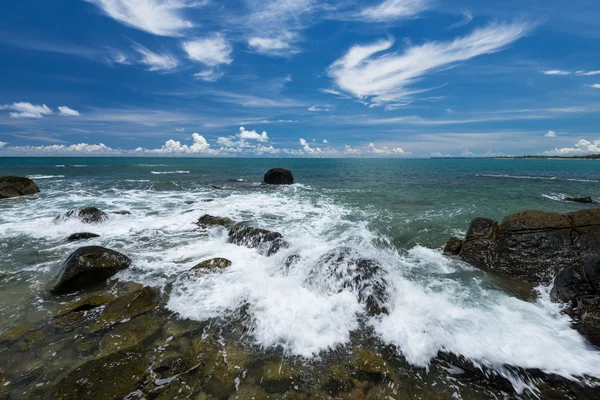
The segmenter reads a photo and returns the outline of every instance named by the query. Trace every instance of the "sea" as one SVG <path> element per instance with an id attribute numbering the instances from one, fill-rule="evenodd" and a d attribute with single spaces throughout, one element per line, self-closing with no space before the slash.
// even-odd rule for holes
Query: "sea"
<path id="1" fill-rule="evenodd" d="M 600 161 L 543 159 L 260 159 L 214 158 L 0 158 L 0 175 L 28 176 L 39 185 L 40 194 L 0 201 L 0 334 L 15 325 L 42 321 L 53 314 L 61 302 L 47 293 L 65 258 L 83 244 L 64 240 L 75 232 L 91 232 L 101 235 L 84 243 L 108 247 L 128 255 L 134 264 L 112 279 L 137 282 L 160 289 L 167 298 L 166 307 L 178 318 L 201 321 L 228 315 L 247 303 L 253 324 L 249 334 L 253 343 L 263 349 L 279 348 L 285 355 L 310 360 L 344 347 L 356 330 L 367 328 L 371 335 L 426 375 L 429 364 L 442 352 L 458 355 L 478 366 L 506 374 L 517 392 L 529 385 L 506 366 L 538 370 L 577 381 L 600 377 L 600 352 L 571 327 L 561 305 L 550 302 L 547 287 L 538 287 L 533 299 L 518 295 L 500 279 L 441 253 L 448 237 L 463 236 L 472 218 L 487 217 L 500 220 L 506 215 L 529 208 L 567 213 L 590 206 L 565 201 L 566 197 L 590 196 L 600 202 Z M 322 255 L 342 246 L 383 265 L 389 300 L 387 315 L 368 317 L 355 292 L 336 289 L 338 276 L 319 275 L 318 284 L 309 278 Z M 195 222 L 204 214 L 226 217 L 283 234 L 290 247 L 268 258 L 254 249 L 228 244 L 226 229 L 199 230 Z M 94 206 L 110 214 L 109 221 L 96 225 L 54 219 L 69 209 Z M 187 280 L 179 277 L 202 260 L 223 256 L 233 262 L 227 271 Z M 262 185 L 263 174 L 274 166 L 292 170 L 296 182 L 288 186 Z M 286 269 L 285 260 L 294 253 L 300 260 Z"/>

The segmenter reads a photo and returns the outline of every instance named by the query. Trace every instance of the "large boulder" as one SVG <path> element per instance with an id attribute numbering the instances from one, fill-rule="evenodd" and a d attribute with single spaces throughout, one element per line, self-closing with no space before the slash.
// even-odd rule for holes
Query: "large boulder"
<path id="1" fill-rule="evenodd" d="M 280 233 L 258 228 L 255 228 L 240 224 L 237 224 L 229 230 L 228 237 L 228 242 L 234 244 L 251 248 L 256 248 L 258 252 L 266 256 L 270 256 L 278 252 L 281 248 L 285 248 L 289 246 Z"/>
<path id="2" fill-rule="evenodd" d="M 206 214 L 199 218 L 196 224 L 201 227 L 206 228 L 214 226 L 220 226 L 228 228 L 234 225 L 234 222 L 230 218 L 224 217 L 213 216 Z"/>
<path id="3" fill-rule="evenodd" d="M 109 215 L 95 207 L 87 207 L 85 208 L 79 208 L 71 210 L 55 218 L 55 221 L 64 221 L 75 218 L 80 220 L 81 222 L 91 224 L 97 224 L 105 221 L 109 219 Z"/>
<path id="4" fill-rule="evenodd" d="M 127 256 L 112 250 L 97 246 L 87 246 L 79 249 L 72 253 L 63 265 L 56 279 L 56 283 L 51 291 L 55 294 L 60 294 L 72 292 L 103 282 L 114 275 L 118 272 L 129 267 L 132 262 Z"/>
<path id="5" fill-rule="evenodd" d="M 264 176 L 264 183 L 269 184 L 281 185 L 282 184 L 293 184 L 294 180 L 292 172 L 286 169 L 280 168 L 275 168 L 269 170 Z"/>
<path id="6" fill-rule="evenodd" d="M 497 273 L 519 281 L 537 284 L 550 282 L 556 273 L 564 268 L 581 265 L 600 254 L 600 209 L 587 209 L 568 214 L 563 214 L 532 210 L 520 212 L 505 217 L 501 223 L 485 218 L 477 218 L 471 223 L 459 254 L 462 259 L 479 268 Z"/>
<path id="7" fill-rule="evenodd" d="M 39 189 L 35 182 L 29 178 L 12 176 L 2 176 L 0 179 L 0 199 L 9 198 L 33 194 L 38 193 Z"/>

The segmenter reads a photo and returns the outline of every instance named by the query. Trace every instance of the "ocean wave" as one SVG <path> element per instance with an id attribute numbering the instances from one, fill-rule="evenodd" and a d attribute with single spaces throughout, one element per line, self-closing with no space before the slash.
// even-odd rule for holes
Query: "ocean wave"
<path id="1" fill-rule="evenodd" d="M 191 172 L 189 171 L 180 170 L 176 171 L 151 171 L 151 174 L 159 175 L 166 174 L 188 174 Z"/>
<path id="2" fill-rule="evenodd" d="M 600 183 L 600 180 L 596 180 L 575 178 L 570 178 L 551 176 L 529 176 L 498 174 L 476 174 L 476 176 L 481 177 L 497 178 L 516 179 L 520 179 L 543 180 L 553 180 L 568 181 L 581 182 L 596 183 Z"/>
<path id="3" fill-rule="evenodd" d="M 60 168 L 69 167 L 73 167 L 78 168 L 87 167 L 87 165 L 81 165 L 63 164 L 58 164 L 60 165 L 55 165 L 55 167 Z"/>
<path id="4" fill-rule="evenodd" d="M 48 179 L 52 179 L 63 178 L 66 176 L 62 175 L 32 175 L 28 177 L 33 180 Z"/>

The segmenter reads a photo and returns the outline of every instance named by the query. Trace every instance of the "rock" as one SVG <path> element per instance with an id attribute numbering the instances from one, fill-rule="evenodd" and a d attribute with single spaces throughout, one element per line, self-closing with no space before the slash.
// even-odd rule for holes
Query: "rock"
<path id="1" fill-rule="evenodd" d="M 159 299 L 159 294 L 157 290 L 149 287 L 143 287 L 143 288 L 118 298 L 108 304 L 99 317 L 101 326 L 109 326 L 117 322 L 130 319 L 151 311 L 155 309 L 158 305 Z"/>
<path id="2" fill-rule="evenodd" d="M 132 261 L 126 256 L 115 251 L 97 246 L 88 246 L 79 249 L 72 253 L 63 265 L 57 277 L 55 286 L 51 291 L 55 294 L 62 294 L 76 291 L 89 286 L 103 282 L 114 275 L 118 272 L 129 267 Z"/>
<path id="3" fill-rule="evenodd" d="M 280 360 L 268 362 L 261 368 L 261 375 L 260 384 L 265 391 L 269 393 L 282 393 L 297 386 L 301 381 L 300 368 L 288 360 Z"/>
<path id="4" fill-rule="evenodd" d="M 559 302 L 564 302 L 564 303 L 576 301 L 579 297 L 591 294 L 592 289 L 589 283 L 582 275 L 579 268 L 571 267 L 565 267 L 555 276 L 554 284 L 550 294 L 552 301 Z"/>
<path id="5" fill-rule="evenodd" d="M 388 301 L 386 273 L 377 261 L 361 257 L 359 253 L 348 247 L 339 247 L 325 254 L 318 260 L 308 277 L 308 284 L 325 292 L 340 292 L 346 289 L 356 292 L 360 301 L 365 307 L 368 315 L 377 315 L 387 313 L 386 305 Z"/>
<path id="6" fill-rule="evenodd" d="M 161 329 L 161 325 L 155 316 L 146 314 L 137 317 L 124 323 L 118 325 L 104 335 L 100 344 L 100 350 L 102 355 L 109 354 L 122 350 L 126 350 L 144 343 L 148 340 L 156 335 Z"/>
<path id="7" fill-rule="evenodd" d="M 109 303 L 116 299 L 113 295 L 102 294 L 100 295 L 93 295 L 87 296 L 75 302 L 67 304 L 63 307 L 55 314 L 55 318 L 63 316 L 71 313 L 91 310 L 100 307 Z"/>
<path id="8" fill-rule="evenodd" d="M 238 224 L 231 228 L 228 235 L 228 242 L 234 244 L 251 248 L 256 248 L 261 255 L 270 256 L 278 252 L 281 248 L 285 248 L 289 246 L 280 233 Z"/>
<path id="9" fill-rule="evenodd" d="M 191 268 L 191 270 L 200 270 L 205 269 L 207 270 L 224 269 L 230 266 L 232 263 L 231 261 L 224 258 L 214 258 L 212 259 L 206 260 L 202 262 Z"/>
<path id="10" fill-rule="evenodd" d="M 111 214 L 120 215 L 131 215 L 131 212 L 129 211 L 114 211 L 110 213 L 113 213 Z"/>
<path id="11" fill-rule="evenodd" d="M 92 233 L 87 232 L 83 232 L 81 233 L 77 233 L 73 234 L 67 238 L 67 241 L 76 241 L 85 240 L 93 238 L 100 237 L 100 235 Z"/>
<path id="12" fill-rule="evenodd" d="M 8 394 L 10 389 L 10 381 L 8 377 L 8 376 L 1 372 L 0 373 L 0 398 L 4 399 L 8 398 Z"/>
<path id="13" fill-rule="evenodd" d="M 205 214 L 197 220 L 197 225 L 205 228 L 213 226 L 220 226 L 228 228 L 234 225 L 234 223 L 231 219 L 224 217 L 210 216 L 212 215 Z"/>
<path id="14" fill-rule="evenodd" d="M 587 280 L 595 292 L 595 293 L 600 295 L 600 258 L 596 258 L 591 260 L 585 264 L 584 269 L 585 276 Z"/>
<path id="15" fill-rule="evenodd" d="M 579 331 L 594 345 L 600 347 L 600 296 L 596 295 L 591 296 L 584 296 L 578 299 L 576 311 L 579 315 L 579 321 L 575 324 L 575 328 Z"/>
<path id="16" fill-rule="evenodd" d="M 460 238 L 453 237 L 448 240 L 448 241 L 445 246 L 443 251 L 444 255 L 458 255 L 460 252 L 463 242 Z"/>
<path id="17" fill-rule="evenodd" d="M 507 216 L 501 223 L 485 218 L 477 218 L 471 223 L 459 254 L 460 258 L 479 268 L 500 274 L 519 281 L 535 284 L 549 283 L 557 272 L 565 268 L 583 264 L 600 254 L 600 209 L 588 209 L 566 214 L 560 214 L 533 210 L 520 212 Z"/>
<path id="18" fill-rule="evenodd" d="M 9 176 L 2 176 L 0 179 L 0 199 L 16 197 L 21 196 L 34 194 L 40 191 L 38 187 L 34 181 L 28 178 L 23 177 Z"/>
<path id="19" fill-rule="evenodd" d="M 586 204 L 594 204 L 593 198 L 589 196 L 587 197 L 569 197 L 565 198 L 565 201 L 581 203 Z"/>
<path id="20" fill-rule="evenodd" d="M 93 207 L 88 207 L 86 208 L 74 209 L 67 212 L 66 213 L 55 218 L 55 221 L 64 221 L 69 219 L 76 218 L 80 220 L 81 222 L 91 224 L 95 224 L 103 222 L 109 219 L 109 216 L 105 213 L 97 208 Z"/>
<path id="21" fill-rule="evenodd" d="M 223 190 L 223 188 L 213 185 L 210 185 L 209 188 L 213 190 Z"/>
<path id="22" fill-rule="evenodd" d="M 16 341 L 22 337 L 32 328 L 32 324 L 22 324 L 9 329 L 3 333 L 0 337 L 0 343 L 11 343 Z"/>
<path id="23" fill-rule="evenodd" d="M 195 201 L 193 200 L 186 200 L 188 201 L 184 201 L 184 203 L 190 205 L 195 203 Z"/>
<path id="24" fill-rule="evenodd" d="M 145 359 L 143 346 L 139 345 L 134 347 L 108 354 L 102 357 L 89 360 L 77 365 L 62 378 L 53 389 L 50 397 L 57 400 L 102 399 L 120 399 L 135 391 L 145 374 L 148 365 Z"/>
<path id="25" fill-rule="evenodd" d="M 294 180 L 292 172 L 286 169 L 280 168 L 275 168 L 269 170 L 264 176 L 263 182 L 267 184 L 273 184 L 277 185 L 286 184 L 293 184 Z"/>
<path id="26" fill-rule="evenodd" d="M 201 201 L 207 203 L 209 202 L 213 202 L 215 200 L 213 199 L 205 199 Z"/>
<path id="27" fill-rule="evenodd" d="M 384 381 L 390 374 L 390 372 L 386 362 L 381 354 L 371 349 L 365 348 L 359 348 L 355 353 L 352 361 L 352 365 L 356 370 L 359 377 L 368 380 L 378 382 Z"/>

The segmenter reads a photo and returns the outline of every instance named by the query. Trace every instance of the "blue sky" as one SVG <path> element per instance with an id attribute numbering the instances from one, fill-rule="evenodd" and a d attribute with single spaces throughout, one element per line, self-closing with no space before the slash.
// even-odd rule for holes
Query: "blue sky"
<path id="1" fill-rule="evenodd" d="M 343 1 L 281 0 L 262 1 L 170 0 L 19 0 L 0 3 L 0 155 L 120 155 L 374 157 L 405 157 L 538 154 L 573 155 L 600 152 L 600 3 L 595 0 L 507 0 L 500 2 L 465 0 L 407 0 Z"/>

